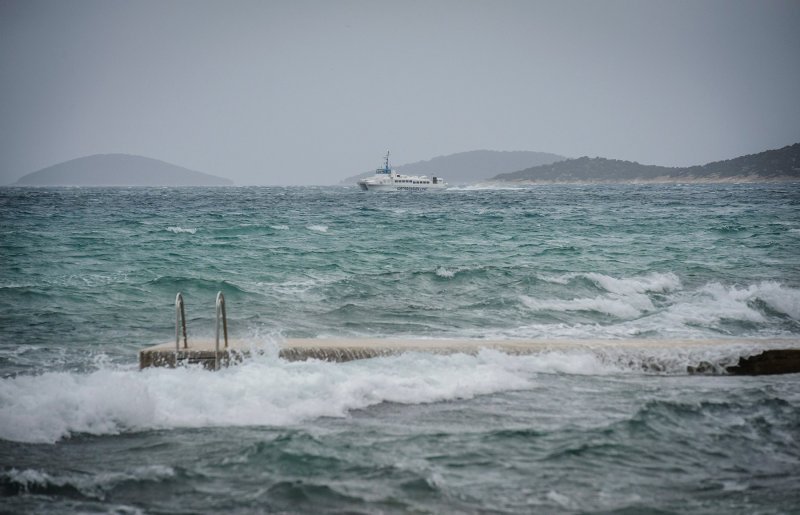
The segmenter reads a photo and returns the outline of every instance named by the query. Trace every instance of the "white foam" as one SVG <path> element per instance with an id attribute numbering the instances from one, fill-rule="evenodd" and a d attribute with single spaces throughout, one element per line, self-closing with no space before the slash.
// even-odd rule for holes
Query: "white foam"
<path id="1" fill-rule="evenodd" d="M 548 282 L 564 285 L 577 278 L 583 277 L 591 281 L 607 293 L 603 295 L 587 298 L 561 299 L 536 299 L 523 295 L 519 298 L 525 306 L 534 311 L 590 311 L 604 313 L 625 320 L 635 319 L 655 309 L 649 294 L 670 292 L 681 287 L 680 279 L 673 273 L 657 273 L 621 279 L 597 273 L 573 273 L 552 277 L 540 276 L 539 278 Z"/>
<path id="2" fill-rule="evenodd" d="M 150 466 L 136 467 L 123 472 L 106 472 L 92 475 L 75 473 L 62 475 L 54 475 L 34 469 L 17 470 L 13 468 L 0 473 L 0 477 L 5 477 L 8 481 L 20 485 L 23 491 L 29 491 L 37 487 L 46 487 L 50 486 L 63 487 L 73 487 L 87 497 L 99 499 L 105 499 L 107 491 L 120 483 L 128 481 L 158 481 L 175 476 L 175 471 L 170 467 L 159 465 Z"/>
<path id="3" fill-rule="evenodd" d="M 677 275 L 671 273 L 652 273 L 645 276 L 640 276 L 620 279 L 597 273 L 591 273 L 583 274 L 586 278 L 594 282 L 599 286 L 609 292 L 618 294 L 627 295 L 636 293 L 661 292 L 667 292 L 675 290 L 681 287 L 681 282 Z"/>
<path id="4" fill-rule="evenodd" d="M 708 328 L 716 328 L 721 323 L 727 320 L 735 320 L 759 324 L 766 323 L 768 318 L 755 305 L 755 301 L 761 301 L 771 309 L 796 320 L 800 320 L 800 290 L 785 287 L 774 281 L 763 281 L 746 287 L 726 286 L 716 282 L 706 284 L 696 291 L 683 293 L 671 299 L 672 303 L 662 315 L 661 323 L 666 327 L 678 325 L 690 325 Z"/>
<path id="5" fill-rule="evenodd" d="M 630 326 L 645 330 L 654 331 L 663 336 L 692 337 L 710 333 L 726 332 L 726 323 L 734 321 L 760 325 L 759 333 L 765 336 L 769 335 L 776 336 L 786 335 L 780 327 L 770 324 L 769 315 L 763 312 L 757 301 L 761 301 L 771 309 L 796 320 L 800 319 L 800 290 L 784 287 L 772 281 L 765 281 L 745 287 L 728 286 L 715 282 L 706 284 L 696 290 L 678 292 L 669 297 L 669 305 L 663 309 L 633 322 Z"/>
<path id="6" fill-rule="evenodd" d="M 674 299 L 674 303 L 666 310 L 665 319 L 671 323 L 689 324 L 705 327 L 715 327 L 723 320 L 737 320 L 758 323 L 765 322 L 764 316 L 747 304 L 748 294 L 734 287 L 727 287 L 715 282 L 705 285 L 697 291 L 686 293 Z"/>
<path id="7" fill-rule="evenodd" d="M 286 225 L 270 225 L 269 227 L 275 230 L 279 230 L 284 231 L 282 230 L 287 230 L 290 228 Z"/>
<path id="8" fill-rule="evenodd" d="M 313 225 L 308 225 L 306 228 L 312 231 L 324 233 L 328 232 L 328 227 L 327 225 L 319 224 L 311 224 Z"/>
<path id="9" fill-rule="evenodd" d="M 765 281 L 756 285 L 750 286 L 747 290 L 747 294 L 748 300 L 758 299 L 763 301 L 771 308 L 786 315 L 795 320 L 800 320 L 800 290 L 785 287 L 778 283 L 773 281 Z"/>
<path id="10" fill-rule="evenodd" d="M 176 234 L 183 233 L 194 234 L 197 232 L 197 228 L 183 228 L 179 226 L 171 226 L 166 229 L 166 230 L 172 232 Z"/>
<path id="11" fill-rule="evenodd" d="M 289 295 L 295 295 L 308 293 L 319 287 L 335 283 L 345 278 L 343 274 L 337 274 L 333 273 L 325 275 L 317 275 L 308 273 L 301 276 L 289 278 L 279 283 L 263 282 L 258 282 L 252 283 L 252 291 L 262 292 L 269 291 Z M 306 301 L 316 300 L 321 301 L 325 298 L 320 295 L 316 295 L 312 298 L 307 298 Z"/>
<path id="12" fill-rule="evenodd" d="M 278 359 L 274 353 L 249 359 L 244 364 L 213 373 L 197 368 L 135 370 L 108 367 L 87 373 L 48 372 L 38 375 L 0 379 L 0 438 L 13 441 L 52 443 L 77 433 L 104 435 L 141 430 L 217 426 L 243 426 L 248 425 L 287 426 L 318 417 L 341 417 L 352 411 L 385 402 L 416 404 L 461 399 L 503 391 L 536 388 L 538 373 L 604 374 L 620 371 L 618 367 L 588 352 L 543 354 L 534 356 L 509 356 L 495 351 L 482 351 L 476 356 L 461 355 L 443 356 L 417 353 L 338 364 L 318 361 L 288 362 Z"/>
<path id="13" fill-rule="evenodd" d="M 99 363 L 102 368 L 86 373 L 51 372 L 0 379 L 0 438 L 18 442 L 53 443 L 75 434 L 109 435 L 143 430 L 221 426 L 289 426 L 320 417 L 342 417 L 353 411 L 386 402 L 414 404 L 455 400 L 506 391 L 541 388 L 544 383 L 541 374 L 599 375 L 640 373 L 647 368 L 662 373 L 686 374 L 686 366 L 704 361 L 723 366 L 750 352 L 747 347 L 660 348 L 656 341 L 652 349 L 609 348 L 566 350 L 523 356 L 513 356 L 485 349 L 474 356 L 415 353 L 343 363 L 332 363 L 314 360 L 291 362 L 278 359 L 276 346 L 263 348 L 266 353 L 249 358 L 242 364 L 212 373 L 197 367 L 183 367 L 176 369 L 153 368 L 142 371 Z"/>
<path id="14" fill-rule="evenodd" d="M 680 289 L 682 285 L 678 276 L 672 272 L 662 273 L 655 272 L 647 275 L 622 278 L 617 278 L 603 274 L 593 273 L 571 273 L 554 276 L 537 275 L 539 279 L 552 283 L 565 285 L 577 278 L 585 278 L 593 282 L 599 287 L 608 292 L 620 294 L 645 293 L 664 293 Z"/>
<path id="15" fill-rule="evenodd" d="M 442 266 L 441 266 L 437 268 L 435 272 L 437 276 L 444 278 L 451 278 L 455 276 L 456 272 L 457 271 L 450 270 Z"/>
<path id="16" fill-rule="evenodd" d="M 529 187 L 513 186 L 508 186 L 499 184 L 483 183 L 478 183 L 476 184 L 453 186 L 449 187 L 447 191 L 517 191 L 530 189 Z"/>
<path id="17" fill-rule="evenodd" d="M 603 291 L 601 295 L 568 299 L 552 298 L 535 298 L 523 295 L 518 298 L 524 307 L 533 311 L 555 311 L 564 312 L 581 311 L 603 313 L 619 318 L 620 322 L 610 326 L 572 324 L 568 326 L 547 325 L 518 328 L 512 335 L 526 337 L 551 336 L 576 337 L 624 337 L 645 334 L 656 334 L 660 337 L 700 337 L 729 332 L 729 322 L 736 321 L 757 325 L 761 336 L 783 336 L 788 331 L 775 323 L 775 312 L 795 320 L 800 320 L 800 289 L 785 286 L 775 281 L 765 281 L 743 286 L 711 282 L 686 291 L 677 275 L 670 273 L 655 273 L 642 276 L 617 278 L 597 273 L 573 273 L 556 276 L 538 276 L 539 279 L 553 284 L 568 285 L 578 277 L 590 280 Z"/>
<path id="18" fill-rule="evenodd" d="M 124 271 L 118 271 L 110 274 L 93 274 L 89 273 L 80 275 L 72 274 L 51 282 L 56 284 L 68 286 L 79 286 L 100 287 L 119 282 L 125 282 L 128 278 L 128 273 Z"/>
<path id="19" fill-rule="evenodd" d="M 534 311 L 561 311 L 565 312 L 574 311 L 591 311 L 608 314 L 623 319 L 630 319 L 635 318 L 641 315 L 642 311 L 632 304 L 621 299 L 614 299 L 600 296 L 592 298 L 581 298 L 569 300 L 538 300 L 524 295 L 519 298 L 525 306 Z M 645 297 L 637 299 L 639 304 L 643 304 L 647 307 L 653 308 L 648 298 Z"/>

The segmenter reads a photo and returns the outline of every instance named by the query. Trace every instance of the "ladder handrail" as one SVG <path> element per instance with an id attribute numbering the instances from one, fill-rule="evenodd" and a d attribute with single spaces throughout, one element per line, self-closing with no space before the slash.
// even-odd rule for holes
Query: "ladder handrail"
<path id="1" fill-rule="evenodd" d="M 188 348 L 185 311 L 184 302 L 181 292 L 178 292 L 175 301 L 176 316 L 175 331 L 175 339 L 176 353 L 180 350 L 179 342 L 180 340 L 180 329 L 182 326 L 182 330 L 184 345 L 184 349 Z"/>
<path id="2" fill-rule="evenodd" d="M 220 315 L 221 315 L 224 334 L 224 345 L 226 350 L 228 347 L 228 336 L 226 315 L 225 302 L 224 296 L 222 291 L 218 291 L 216 298 L 216 331 L 215 354 L 215 370 L 219 370 L 219 348 L 220 326 Z"/>

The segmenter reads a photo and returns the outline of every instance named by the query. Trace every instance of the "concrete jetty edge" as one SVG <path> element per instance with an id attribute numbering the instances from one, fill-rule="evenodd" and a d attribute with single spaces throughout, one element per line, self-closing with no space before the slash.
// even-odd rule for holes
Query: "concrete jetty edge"
<path id="1" fill-rule="evenodd" d="M 730 374 L 753 375 L 800 373 L 800 338 L 748 339 L 735 338 L 721 339 L 627 339 L 621 340 L 599 339 L 590 340 L 544 339 L 452 339 L 446 338 L 422 339 L 378 338 L 332 338 L 328 339 L 287 339 L 279 343 L 279 357 L 291 361 L 312 359 L 339 362 L 393 355 L 408 352 L 423 352 L 439 354 L 453 354 L 457 353 L 476 354 L 482 349 L 491 349 L 513 355 L 521 355 L 570 350 L 584 350 L 602 353 L 612 350 L 692 349 L 718 347 L 740 348 L 742 353 L 737 364 L 729 366 L 724 371 Z M 215 365 L 215 342 L 211 340 L 189 340 L 189 346 L 176 351 L 174 341 L 142 349 L 139 353 L 139 368 L 158 367 L 174 367 L 180 364 L 200 364 L 212 370 Z M 253 342 L 242 340 L 229 340 L 227 349 L 221 349 L 219 356 L 220 366 L 226 366 L 240 361 L 259 348 Z M 687 373 L 714 373 L 717 369 L 709 363 L 699 362 L 687 366 Z"/>

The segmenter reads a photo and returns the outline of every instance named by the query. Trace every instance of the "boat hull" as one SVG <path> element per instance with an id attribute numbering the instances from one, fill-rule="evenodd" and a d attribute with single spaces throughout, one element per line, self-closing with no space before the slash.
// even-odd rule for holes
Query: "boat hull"
<path id="1" fill-rule="evenodd" d="M 446 189 L 446 185 L 413 185 L 391 184 L 371 184 L 365 181 L 359 181 L 358 184 L 361 190 L 366 191 L 426 191 L 433 190 L 438 191 Z"/>
<path id="2" fill-rule="evenodd" d="M 383 168 L 379 168 L 375 170 L 375 176 L 371 178 L 366 178 L 356 182 L 362 191 L 417 191 L 440 190 L 446 189 L 447 183 L 440 177 L 434 176 L 430 178 L 426 176 L 413 176 L 401 174 L 392 169 L 389 165 L 389 153 L 387 150 Z"/>

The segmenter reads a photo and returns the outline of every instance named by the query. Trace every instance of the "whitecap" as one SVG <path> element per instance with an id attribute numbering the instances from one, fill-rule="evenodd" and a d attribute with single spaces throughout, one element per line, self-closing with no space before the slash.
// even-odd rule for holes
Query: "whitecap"
<path id="1" fill-rule="evenodd" d="M 676 299 L 674 304 L 668 309 L 669 313 L 679 316 L 683 323 L 701 325 L 706 327 L 715 325 L 724 319 L 744 321 L 757 323 L 766 322 L 765 318 L 760 312 L 748 305 L 747 300 L 750 295 L 748 291 L 725 286 L 717 282 L 713 282 L 705 285 L 697 291 L 688 294 Z"/>
<path id="2" fill-rule="evenodd" d="M 632 304 L 622 299 L 616 299 L 600 296 L 592 298 L 580 298 L 568 300 L 551 299 L 547 300 L 535 299 L 524 295 L 520 297 L 523 304 L 533 311 L 560 311 L 564 312 L 575 311 L 587 311 L 603 313 L 624 319 L 630 319 L 635 318 L 641 315 L 642 311 Z M 638 304 L 644 304 L 644 308 L 653 308 L 648 298 L 644 297 L 644 299 L 638 298 Z"/>
<path id="3" fill-rule="evenodd" d="M 727 332 L 729 322 L 741 322 L 758 325 L 758 334 L 762 336 L 791 336 L 775 323 L 775 311 L 795 320 L 800 320 L 800 290 L 786 287 L 774 281 L 764 281 L 744 287 L 713 282 L 705 284 L 694 290 L 672 292 L 666 296 L 664 305 L 656 309 L 643 313 L 641 317 L 610 327 L 597 328 L 598 334 L 623 337 L 644 334 L 656 334 L 662 337 L 693 338 L 715 336 Z M 636 295 L 623 297 L 628 301 L 635 299 Z M 574 327 L 575 330 L 592 330 L 588 328 Z"/>
<path id="4" fill-rule="evenodd" d="M 645 293 L 665 293 L 678 290 L 682 287 L 681 279 L 673 272 L 661 273 L 655 272 L 645 275 L 619 278 L 595 272 L 584 273 L 568 273 L 555 276 L 537 275 L 538 279 L 549 283 L 565 285 L 577 278 L 586 278 L 605 291 L 618 294 Z"/>
<path id="5" fill-rule="evenodd" d="M 518 186 L 502 185 L 498 183 L 493 184 L 491 183 L 478 183 L 466 185 L 454 186 L 449 187 L 447 191 L 517 191 L 530 189 L 530 187 Z"/>
<path id="6" fill-rule="evenodd" d="M 649 292 L 656 293 L 661 293 L 675 290 L 681 288 L 681 282 L 677 275 L 671 272 L 665 273 L 654 273 L 643 276 L 637 276 L 625 278 L 617 278 L 598 273 L 587 273 L 582 275 L 596 284 L 608 292 L 620 294 L 645 293 Z"/>
<path id="7" fill-rule="evenodd" d="M 536 276 L 541 280 L 554 284 L 567 285 L 574 279 L 582 277 L 591 281 L 606 294 L 588 298 L 558 299 L 536 299 L 523 295 L 519 298 L 526 307 L 534 311 L 558 311 L 565 312 L 576 311 L 597 312 L 628 320 L 636 318 L 656 310 L 650 295 L 656 293 L 669 293 L 681 288 L 681 282 L 677 275 L 670 273 L 653 273 L 641 276 L 618 278 L 598 273 L 572 273 L 556 276 Z"/>
<path id="8" fill-rule="evenodd" d="M 455 276 L 456 272 L 448 269 L 442 266 L 439 266 L 435 271 L 436 275 L 443 278 L 451 278 Z"/>
<path id="9" fill-rule="evenodd" d="M 312 231 L 324 233 L 328 232 L 328 227 L 327 225 L 319 224 L 311 224 L 313 225 L 308 225 L 306 228 Z"/>
<path id="10" fill-rule="evenodd" d="M 775 281 L 764 281 L 751 286 L 747 290 L 747 299 L 760 299 L 774 310 L 784 314 L 795 320 L 800 320 L 800 290 L 786 287 Z"/>
<path id="11" fill-rule="evenodd" d="M 166 230 L 172 232 L 176 234 L 183 233 L 195 234 L 197 232 L 197 228 L 183 228 L 179 226 L 171 226 L 166 229 Z"/>
<path id="12" fill-rule="evenodd" d="M 18 484 L 23 491 L 30 491 L 38 487 L 45 488 L 50 486 L 63 487 L 71 487 L 88 497 L 103 500 L 106 496 L 106 492 L 118 484 L 128 481 L 159 481 L 175 476 L 175 470 L 171 467 L 160 465 L 145 466 L 137 467 L 121 472 L 105 472 L 97 474 L 68 473 L 55 475 L 37 469 L 25 469 L 21 470 L 13 468 L 0 473 L 0 478 L 5 478 L 6 482 Z"/>

